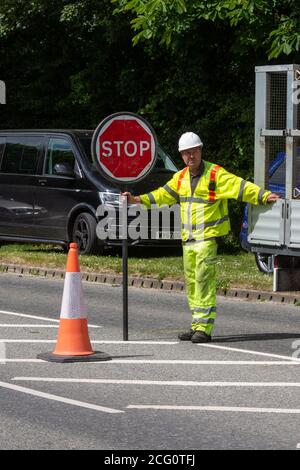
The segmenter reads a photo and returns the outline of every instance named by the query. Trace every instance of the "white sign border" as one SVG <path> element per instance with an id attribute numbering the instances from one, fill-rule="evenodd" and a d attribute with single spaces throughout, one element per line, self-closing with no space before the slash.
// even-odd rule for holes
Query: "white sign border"
<path id="1" fill-rule="evenodd" d="M 157 157 L 158 144 L 156 135 L 153 129 L 147 121 L 142 117 L 136 114 L 129 112 L 119 112 L 108 116 L 103 120 L 100 123 L 97 127 L 93 135 L 91 148 L 93 159 L 99 172 L 110 180 L 114 182 L 128 183 L 128 184 L 140 181 L 147 176 L 155 165 Z M 138 121 L 141 126 L 150 136 L 152 152 L 151 153 L 151 160 L 139 174 L 137 177 L 115 177 L 101 162 L 98 158 L 99 152 L 99 138 L 111 124 L 111 122 L 116 120 L 133 120 Z"/>

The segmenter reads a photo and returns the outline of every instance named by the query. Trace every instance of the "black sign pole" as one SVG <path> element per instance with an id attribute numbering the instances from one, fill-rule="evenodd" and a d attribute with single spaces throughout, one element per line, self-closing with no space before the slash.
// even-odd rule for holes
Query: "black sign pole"
<path id="1" fill-rule="evenodd" d="M 122 284 L 123 288 L 123 340 L 128 342 L 128 205 L 127 198 L 124 198 L 122 205 L 122 264 L 123 280 Z M 126 186 L 124 188 L 124 192 L 128 190 Z"/>
<path id="2" fill-rule="evenodd" d="M 154 168 L 157 156 L 157 139 L 154 131 L 147 121 L 142 117 L 130 112 L 118 112 L 108 116 L 102 120 L 95 130 L 92 139 L 91 147 L 93 159 L 96 167 L 100 174 L 105 177 L 110 181 L 120 183 L 122 176 L 122 182 L 126 177 L 128 182 L 134 182 L 141 181 Z M 126 197 L 121 203 L 119 217 L 119 222 L 122 229 L 122 235 L 118 237 L 122 242 L 122 260 L 123 282 L 123 340 L 128 341 L 128 202 Z M 135 176 L 129 172 L 128 174 L 118 174 L 119 171 L 126 169 L 126 160 L 129 155 L 132 164 L 133 153 L 129 153 L 134 149 L 135 153 L 140 149 L 140 154 L 137 158 L 144 157 L 140 161 L 138 166 L 133 165 L 134 169 L 139 171 L 139 176 Z M 135 136 L 135 129 L 142 129 L 143 137 L 139 135 Z M 125 146 L 122 150 L 120 146 L 124 139 L 124 130 L 125 132 Z M 122 129 L 122 140 L 118 135 L 120 128 L 120 122 Z M 127 184 L 123 184 L 123 192 L 127 191 Z M 114 162 L 114 166 L 109 164 Z M 122 220 L 120 224 L 120 216 Z"/>

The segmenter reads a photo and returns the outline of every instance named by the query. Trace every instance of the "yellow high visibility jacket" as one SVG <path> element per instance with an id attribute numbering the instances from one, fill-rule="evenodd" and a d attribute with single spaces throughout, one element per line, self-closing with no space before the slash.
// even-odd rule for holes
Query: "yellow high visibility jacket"
<path id="1" fill-rule="evenodd" d="M 152 192 L 140 196 L 141 202 L 145 207 L 150 208 L 153 203 L 158 206 L 167 205 L 171 206 L 176 203 L 180 203 L 181 208 L 182 238 L 183 242 L 198 241 L 208 240 L 228 234 L 230 227 L 230 223 L 228 215 L 228 199 L 234 199 L 254 204 L 266 204 L 268 195 L 272 192 L 261 189 L 256 185 L 239 177 L 212 163 L 202 160 L 204 165 L 203 172 L 193 194 L 191 192 L 190 173 L 188 168 L 175 173 L 172 179 L 167 182 L 164 186 L 157 189 Z"/>

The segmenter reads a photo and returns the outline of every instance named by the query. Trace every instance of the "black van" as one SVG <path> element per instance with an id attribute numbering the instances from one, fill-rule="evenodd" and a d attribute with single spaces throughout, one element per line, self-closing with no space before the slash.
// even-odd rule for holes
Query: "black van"
<path id="1" fill-rule="evenodd" d="M 66 246 L 71 240 L 78 243 L 80 253 L 85 254 L 101 251 L 105 244 L 119 244 L 119 239 L 100 241 L 95 233 L 98 220 L 96 213 L 100 204 L 110 203 L 118 205 L 120 190 L 117 184 L 109 182 L 96 171 L 91 155 L 92 130 L 61 130 L 0 130 L 0 240 L 40 242 L 60 244 Z M 171 159 L 160 146 L 156 165 L 152 172 L 142 181 L 130 187 L 132 194 L 142 194 L 164 184 L 178 169 Z M 171 245 L 177 241 L 147 238 L 138 240 L 139 244 Z"/>

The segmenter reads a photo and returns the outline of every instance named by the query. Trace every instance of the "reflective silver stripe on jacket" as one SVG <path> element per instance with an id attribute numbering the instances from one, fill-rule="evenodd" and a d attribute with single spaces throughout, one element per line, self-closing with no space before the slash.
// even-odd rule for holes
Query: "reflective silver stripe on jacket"
<path id="1" fill-rule="evenodd" d="M 192 196 L 188 197 L 184 197 L 180 196 L 180 202 L 195 203 L 213 204 L 217 202 L 219 201 L 211 201 L 200 198 L 197 198 Z"/>
<path id="2" fill-rule="evenodd" d="M 194 197 L 193 196 L 185 197 L 180 196 L 180 202 L 196 203 L 213 204 L 218 201 L 211 201 L 200 198 Z"/>
<path id="3" fill-rule="evenodd" d="M 154 196 L 150 193 L 147 194 L 147 195 L 149 199 L 151 204 L 156 204 L 156 202 Z"/>
<path id="4" fill-rule="evenodd" d="M 190 203 L 188 203 L 187 212 L 187 219 L 188 223 L 185 225 L 187 225 L 188 235 L 188 240 L 193 240 L 192 227 L 191 220 L 192 216 L 191 214 L 192 204 Z"/>
<path id="5" fill-rule="evenodd" d="M 247 182 L 246 180 L 242 180 L 241 183 L 239 191 L 238 198 L 236 198 L 240 201 L 242 201 L 243 194 L 245 186 Z"/>
<path id="6" fill-rule="evenodd" d="M 199 230 L 204 229 L 208 227 L 215 226 L 223 223 L 224 222 L 229 220 L 229 216 L 225 216 L 221 218 L 216 220 L 217 221 L 208 222 L 200 224 L 195 224 L 189 225 L 191 224 L 182 224 L 182 228 L 185 229 Z"/>
<path id="7" fill-rule="evenodd" d="M 258 202 L 259 204 L 263 204 L 263 195 L 265 191 L 264 189 L 260 189 L 258 196 Z"/>
<path id="8" fill-rule="evenodd" d="M 163 186 L 163 189 L 175 199 L 177 200 L 175 201 L 179 201 L 179 195 L 166 184 L 166 185 Z"/>

